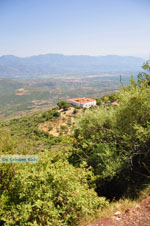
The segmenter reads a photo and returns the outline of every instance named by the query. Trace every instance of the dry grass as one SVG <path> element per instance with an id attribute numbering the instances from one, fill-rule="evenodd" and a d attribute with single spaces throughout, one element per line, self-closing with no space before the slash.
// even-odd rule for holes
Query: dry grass
<path id="1" fill-rule="evenodd" d="M 28 91 L 23 88 L 18 89 L 16 91 L 16 95 L 22 96 L 23 95 L 28 94 Z"/>
<path id="2" fill-rule="evenodd" d="M 142 192 L 141 190 L 138 200 L 139 202 L 149 196 L 150 196 L 150 185 L 147 185 L 147 189 L 146 187 Z"/>
<path id="3" fill-rule="evenodd" d="M 70 107 L 67 111 L 64 112 L 63 110 L 59 110 L 57 111 L 61 113 L 61 114 L 60 118 L 53 119 L 53 121 L 47 121 L 39 125 L 39 130 L 41 130 L 45 132 L 47 132 L 52 135 L 55 136 L 59 136 L 61 131 L 61 126 L 67 126 L 68 130 L 68 132 L 64 134 L 71 134 L 72 132 L 72 126 L 73 126 L 75 121 L 75 117 L 82 112 L 82 109 L 79 109 L 77 114 L 74 115 L 73 112 L 75 108 L 74 107 Z M 49 126 L 52 126 L 52 130 L 49 131 Z M 71 125 L 68 125 L 68 120 L 70 120 Z"/>
<path id="4" fill-rule="evenodd" d="M 86 216 L 80 219 L 79 223 L 77 224 L 80 226 L 86 226 L 92 222 L 93 222 L 102 218 L 107 218 L 113 216 L 115 212 L 120 211 L 120 212 L 124 212 L 126 209 L 135 207 L 138 203 L 136 200 L 134 201 L 127 199 L 124 199 L 110 203 L 110 205 L 109 206 L 102 209 L 98 210 L 94 216 Z"/>
<path id="5" fill-rule="evenodd" d="M 150 196 L 150 186 L 147 186 L 147 188 L 140 192 L 138 199 L 134 200 L 126 199 L 121 199 L 118 201 L 111 202 L 108 207 L 106 207 L 97 211 L 95 215 L 91 216 L 85 216 L 82 218 L 80 220 L 78 224 L 80 226 L 86 226 L 91 223 L 95 221 L 100 220 L 102 218 L 106 218 L 111 217 L 113 216 L 115 212 L 120 211 L 122 213 L 126 210 L 130 208 L 134 208 L 138 206 L 138 205 L 141 201 L 142 200 L 149 196 Z"/>
<path id="6" fill-rule="evenodd" d="M 95 215 L 91 216 L 85 216 L 82 218 L 80 220 L 78 224 L 80 226 L 86 226 L 91 223 L 95 221 L 100 220 L 102 218 L 106 218 L 111 217 L 113 216 L 115 212 L 120 211 L 122 213 L 126 210 L 130 208 L 134 208 L 138 206 L 138 205 L 141 201 L 142 200 L 149 196 L 150 196 L 150 186 L 147 187 L 147 188 L 140 192 L 138 199 L 134 200 L 126 199 L 122 199 L 118 201 L 111 202 L 109 205 L 109 206 L 97 211 Z"/>

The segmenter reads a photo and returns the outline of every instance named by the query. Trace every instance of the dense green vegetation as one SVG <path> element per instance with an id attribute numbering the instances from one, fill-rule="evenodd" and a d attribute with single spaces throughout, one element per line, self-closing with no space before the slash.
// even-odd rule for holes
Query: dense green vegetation
<path id="1" fill-rule="evenodd" d="M 77 166 L 82 162 L 86 162 L 88 166 L 92 166 L 94 173 L 97 177 L 96 181 L 97 191 L 111 199 L 115 197 L 118 198 L 124 195 L 130 196 L 132 197 L 137 195 L 139 190 L 144 183 L 148 183 L 149 178 L 150 148 L 149 150 L 150 144 L 149 142 L 150 138 L 150 101 L 149 103 L 150 96 L 149 77 L 150 79 L 149 68 L 144 65 L 144 68 L 148 69 L 147 73 L 143 73 L 144 77 L 144 80 L 139 78 L 138 83 L 131 78 L 131 85 L 126 88 L 122 89 L 118 96 L 120 105 L 116 108 L 112 107 L 98 108 L 92 110 L 88 110 L 79 118 L 75 133 L 75 139 L 73 148 L 73 152 L 70 158 L 71 163 Z"/>
<path id="2" fill-rule="evenodd" d="M 7 166 L 3 166 L 1 174 L 2 182 L 0 189 L 1 193 L 1 206 L 0 215 L 1 221 L 5 221 L 5 225 L 16 225 L 20 226 L 27 225 L 36 225 L 40 226 L 47 225 L 55 226 L 66 225 L 72 225 L 77 221 L 79 217 L 88 214 L 92 214 L 99 208 L 108 205 L 104 198 L 98 198 L 93 189 L 89 189 L 87 181 L 92 175 L 87 171 L 81 168 L 75 168 L 68 163 L 61 154 L 59 157 L 55 154 L 50 152 L 46 152 L 39 155 L 39 159 L 38 164 L 23 164 L 23 166 L 16 164 Z"/>
<path id="3" fill-rule="evenodd" d="M 97 210 L 109 205 L 108 201 L 103 196 L 111 200 L 115 198 L 118 199 L 123 196 L 134 198 L 138 195 L 139 191 L 149 184 L 150 168 L 150 90 L 149 83 L 150 79 L 150 69 L 148 61 L 143 67 L 146 71 L 138 75 L 138 79 L 136 82 L 131 77 L 131 84 L 127 87 L 122 89 L 119 94 L 111 95 L 98 98 L 99 106 L 84 111 L 77 118 L 74 130 L 74 134 L 65 136 L 65 132 L 68 128 L 61 126 L 62 130 L 61 136 L 55 137 L 46 132 L 39 130 L 39 124 L 54 120 L 60 117 L 60 113 L 56 107 L 43 113 L 32 114 L 34 115 L 1 122 L 0 127 L 0 155 L 9 154 L 38 154 L 39 161 L 33 164 L 25 163 L 24 164 L 14 163 L 8 164 L 0 163 L 0 224 L 7 226 L 16 225 L 21 226 L 30 225 L 34 226 L 39 225 L 63 226 L 78 225 L 80 218 L 89 215 L 93 215 Z M 107 102 L 117 100 L 119 104 L 118 106 L 108 105 L 100 105 L 103 101 Z"/>
<path id="4" fill-rule="evenodd" d="M 69 105 L 67 101 L 63 100 L 61 102 L 60 100 L 57 104 L 57 107 L 58 105 L 59 109 L 63 109 L 64 111 L 68 110 L 71 105 L 70 104 Z"/>
<path id="5" fill-rule="evenodd" d="M 104 198 L 99 198 L 93 189 L 88 187 L 89 180 L 93 180 L 93 173 L 84 167 L 76 168 L 69 164 L 68 159 L 67 143 L 70 142 L 68 137 L 66 141 L 60 137 L 54 137 L 46 133 L 38 131 L 38 126 L 42 121 L 52 120 L 56 117 L 60 117 L 56 114 L 58 109 L 54 109 L 47 112 L 13 120 L 1 124 L 2 130 L 0 136 L 0 154 L 38 154 L 39 161 L 35 164 L 21 164 L 17 163 L 7 164 L 0 164 L 0 195 L 0 200 L 1 204 L 0 213 L 0 222 L 3 226 L 3 222 L 7 225 L 53 225 L 75 225 L 81 216 L 93 214 L 98 209 L 109 204 Z M 55 144 L 54 150 L 50 147 Z M 56 145 L 58 146 L 56 152 L 55 149 Z"/>

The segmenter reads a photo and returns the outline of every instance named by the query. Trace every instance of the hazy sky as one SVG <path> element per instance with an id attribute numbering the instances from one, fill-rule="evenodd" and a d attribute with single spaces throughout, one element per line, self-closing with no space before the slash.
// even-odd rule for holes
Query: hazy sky
<path id="1" fill-rule="evenodd" d="M 94 55 L 101 55 L 112 54 L 125 55 L 140 56 L 148 58 L 150 51 L 150 0 L 0 0 L 0 55 L 12 54 L 19 56 L 26 56 L 43 54 L 48 53 L 61 53 L 69 55 L 79 55 L 83 54 Z"/>

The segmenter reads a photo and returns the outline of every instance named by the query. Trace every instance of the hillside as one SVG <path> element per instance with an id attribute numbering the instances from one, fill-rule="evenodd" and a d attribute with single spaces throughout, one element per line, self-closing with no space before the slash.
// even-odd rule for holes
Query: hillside
<path id="1" fill-rule="evenodd" d="M 141 202 L 136 204 L 134 208 L 127 208 L 122 214 L 120 211 L 116 211 L 116 213 L 114 213 L 114 215 L 108 218 L 103 218 L 97 221 L 87 225 L 88 226 L 126 226 L 135 226 L 133 225 L 140 226 L 149 226 L 150 224 L 150 196 L 148 196 L 148 197 L 142 200 Z"/>
<path id="2" fill-rule="evenodd" d="M 1 203 L 0 210 L 0 224 L 3 226 L 21 226 L 30 225 L 35 226 L 39 225 L 52 226 L 72 226 L 87 225 L 103 217 L 110 217 L 115 214 L 114 210 L 127 210 L 127 212 L 122 212 L 112 220 L 118 223 L 118 217 L 123 226 L 124 222 L 130 223 L 130 217 L 133 218 L 138 226 L 143 222 L 145 224 L 144 212 L 149 222 L 149 198 L 138 208 L 132 211 L 129 216 L 127 208 L 135 206 L 141 193 L 146 190 L 146 196 L 149 196 L 150 158 L 150 79 L 150 67 L 148 62 L 144 65 L 145 73 L 139 73 L 137 81 L 131 79 L 130 85 L 121 89 L 119 93 L 102 97 L 97 100 L 98 105 L 89 109 L 74 109 L 65 102 L 65 107 L 59 103 L 57 108 L 55 107 L 43 112 L 39 112 L 31 115 L 10 120 L 5 120 L 0 122 L 0 154 L 1 158 L 0 167 L 0 199 Z M 11 162 L 8 164 L 3 164 L 7 155 L 37 155 L 37 162 L 33 163 L 25 162 Z M 52 135 L 53 127 L 58 126 L 57 134 Z M 115 99 L 120 103 L 116 106 L 110 104 Z M 23 88 L 19 88 L 21 93 Z M 101 104 L 103 100 L 106 104 Z"/>
<path id="3" fill-rule="evenodd" d="M 86 55 L 72 56 L 67 56 L 60 54 L 47 54 L 43 55 L 27 57 L 17 57 L 12 55 L 0 56 L 0 77 L 6 78 L 25 79 L 34 79 L 39 77 L 41 78 L 47 75 L 53 75 L 53 77 L 57 77 L 59 75 L 63 75 L 67 74 L 71 75 L 75 75 L 79 74 L 82 75 L 105 73 L 129 72 L 131 73 L 139 71 L 144 61 L 144 59 L 136 57 L 126 56 L 109 55 L 105 56 L 90 56 Z"/>
<path id="4" fill-rule="evenodd" d="M 50 78 L 52 79 L 33 80 L 25 81 L 20 81 L 4 79 L 0 79 L 0 114 L 1 118 L 10 118 L 22 116 L 31 113 L 48 109 L 56 104 L 59 100 L 71 98 L 76 97 L 85 96 L 89 97 L 92 96 L 96 98 L 105 94 L 114 92 L 118 92 L 120 87 L 119 74 L 102 74 L 98 75 L 92 75 L 71 77 L 69 76 L 64 76 L 63 78 L 59 77 L 58 79 Z M 128 84 L 130 76 L 126 73 L 123 77 L 123 83 Z"/>
<path id="5" fill-rule="evenodd" d="M 60 115 L 61 116 L 52 121 L 47 121 L 39 125 L 39 130 L 42 131 L 47 132 L 52 135 L 54 136 L 58 136 L 64 134 L 69 134 L 73 133 L 73 126 L 75 122 L 75 118 L 80 114 L 83 113 L 83 109 L 75 109 L 74 107 L 70 107 L 67 111 L 62 110 L 64 109 L 57 110 L 57 111 Z M 46 114 L 45 115 L 46 117 Z"/>
<path id="6" fill-rule="evenodd" d="M 10 94 L 15 91 L 15 90 L 20 88 L 23 87 L 23 84 L 16 81 L 5 79 L 0 78 L 0 96 L 6 96 L 4 95 Z"/>

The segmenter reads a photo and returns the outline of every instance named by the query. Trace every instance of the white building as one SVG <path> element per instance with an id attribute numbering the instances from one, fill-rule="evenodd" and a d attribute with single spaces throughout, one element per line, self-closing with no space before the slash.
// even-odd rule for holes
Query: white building
<path id="1" fill-rule="evenodd" d="M 88 108 L 92 106 L 96 106 L 96 100 L 94 99 L 83 97 L 82 98 L 78 98 L 68 99 L 67 101 L 68 103 L 73 105 L 76 106 L 84 108 Z"/>

